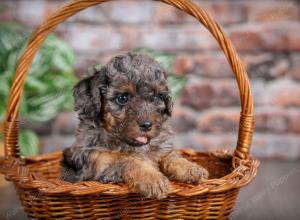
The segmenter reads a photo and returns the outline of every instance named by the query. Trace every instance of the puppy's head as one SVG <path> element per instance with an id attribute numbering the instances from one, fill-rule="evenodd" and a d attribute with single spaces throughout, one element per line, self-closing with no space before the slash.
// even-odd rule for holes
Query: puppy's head
<path id="1" fill-rule="evenodd" d="M 167 75 L 165 71 L 158 62 L 146 55 L 131 53 L 118 56 L 114 58 L 99 71 L 89 78 L 83 80 L 74 87 L 75 109 L 78 112 L 80 120 L 84 120 L 89 119 L 97 122 L 117 138 L 131 146 L 137 147 L 147 144 L 161 133 L 163 123 L 171 116 L 173 105 L 166 79 Z"/>

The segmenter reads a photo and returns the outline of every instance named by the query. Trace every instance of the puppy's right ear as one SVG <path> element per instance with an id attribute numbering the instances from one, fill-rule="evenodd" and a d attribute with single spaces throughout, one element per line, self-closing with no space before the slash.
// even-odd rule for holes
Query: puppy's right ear
<path id="1" fill-rule="evenodd" d="M 75 103 L 75 110 L 78 113 L 79 117 L 89 118 L 93 118 L 100 113 L 100 103 L 98 103 L 98 105 L 94 102 L 95 98 L 94 98 L 92 85 L 91 81 L 93 80 L 93 77 L 89 77 L 80 81 L 74 88 L 73 90 L 73 94 Z M 100 97 L 96 97 L 99 98 L 100 100 Z"/>

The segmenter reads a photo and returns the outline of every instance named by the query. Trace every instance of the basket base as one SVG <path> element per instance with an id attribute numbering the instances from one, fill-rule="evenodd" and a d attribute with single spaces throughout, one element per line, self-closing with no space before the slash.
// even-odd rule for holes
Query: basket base
<path id="1" fill-rule="evenodd" d="M 168 219 L 182 219 L 186 220 L 207 219 L 229 219 L 233 211 L 239 190 L 235 189 L 221 193 L 212 193 L 189 197 L 171 196 L 165 199 L 159 201 L 151 199 L 146 199 L 138 195 L 132 194 L 128 196 L 95 195 L 91 196 L 72 196 L 68 195 L 52 196 L 41 195 L 38 191 L 22 189 L 17 187 L 17 191 L 23 206 L 29 218 L 38 219 L 67 219 L 74 220 L 85 219 L 94 220 L 99 219 L 103 220 L 124 219 L 141 219 L 145 220 Z"/>

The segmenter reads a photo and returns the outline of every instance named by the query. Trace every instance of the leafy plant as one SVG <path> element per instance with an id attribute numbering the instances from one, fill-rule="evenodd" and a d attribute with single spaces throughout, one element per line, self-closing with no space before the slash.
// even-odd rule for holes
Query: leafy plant
<path id="1" fill-rule="evenodd" d="M 74 69 L 75 55 L 72 49 L 63 41 L 55 35 L 50 35 L 47 39 L 35 58 L 27 79 L 20 108 L 21 117 L 33 122 L 44 122 L 54 118 L 58 111 L 71 110 L 73 105 L 72 93 L 71 92 L 73 86 L 77 79 L 74 74 Z M 11 84 L 17 65 L 18 61 L 24 50 L 28 42 L 28 33 L 23 26 L 15 23 L 2 23 L 0 26 L 0 121 L 4 120 L 7 101 Z M 37 154 L 39 142 L 35 132 L 28 130 L 21 130 L 20 135 L 20 139 L 21 153 L 27 156 Z"/>

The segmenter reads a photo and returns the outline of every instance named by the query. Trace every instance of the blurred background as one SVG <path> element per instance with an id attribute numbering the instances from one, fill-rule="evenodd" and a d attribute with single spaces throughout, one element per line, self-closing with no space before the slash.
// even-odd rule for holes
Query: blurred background
<path id="1" fill-rule="evenodd" d="M 176 96 L 175 110 L 171 122 L 176 133 L 174 143 L 177 148 L 188 147 L 203 151 L 214 151 L 218 149 L 233 150 L 236 144 L 240 109 L 239 92 L 232 71 L 217 43 L 198 21 L 174 8 L 163 3 L 146 0 L 124 0 L 110 2 L 82 11 L 59 26 L 53 35 L 49 37 L 37 57 L 27 80 L 21 111 L 22 118 L 21 123 L 22 131 L 20 139 L 23 154 L 28 155 L 59 150 L 72 144 L 77 123 L 76 116 L 73 111 L 72 86 L 81 78 L 90 75 L 95 65 L 97 68 L 116 55 L 139 48 L 158 59 L 170 73 L 171 85 Z M 300 211 L 296 206 L 300 203 L 300 180 L 299 175 L 300 161 L 300 2 L 296 0 L 238 0 L 194 0 L 199 5 L 205 9 L 219 22 L 231 39 L 247 68 L 253 89 L 255 104 L 256 127 L 252 149 L 253 155 L 263 161 L 256 180 L 242 191 L 233 219 L 299 219 Z M 3 120 L 8 92 L 18 59 L 31 33 L 51 14 L 68 1 L 44 0 L 0 0 L 0 119 Z M 0 200 L 0 219 L 25 219 L 24 214 L 18 203 L 12 188 L 3 181 L 1 191 L 4 196 Z"/>

